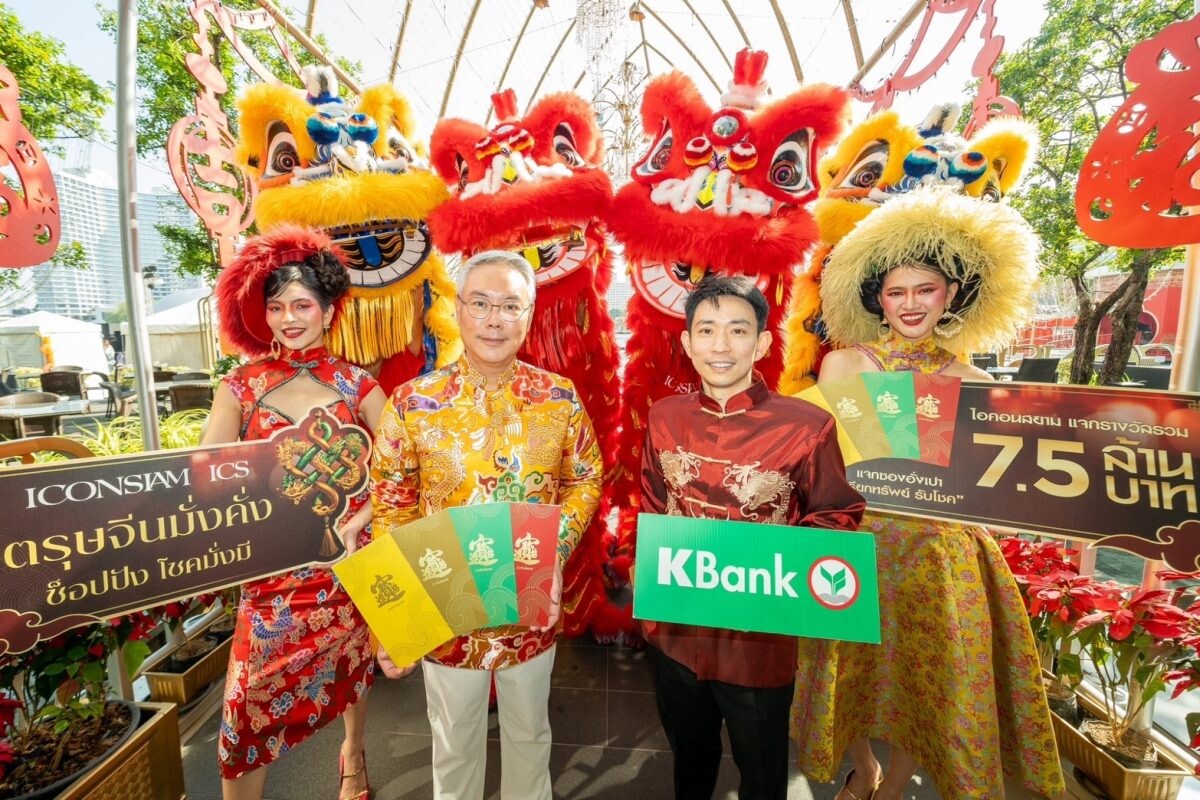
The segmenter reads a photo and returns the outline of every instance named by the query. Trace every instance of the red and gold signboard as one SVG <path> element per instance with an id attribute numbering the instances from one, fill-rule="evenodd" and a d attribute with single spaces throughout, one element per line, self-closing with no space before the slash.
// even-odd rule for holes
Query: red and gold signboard
<path id="1" fill-rule="evenodd" d="M 848 477 L 873 509 L 1037 532 L 1093 541 L 1096 545 L 1118 547 L 1151 559 L 1164 559 L 1176 570 L 1189 571 L 1200 568 L 1200 524 L 1196 464 L 1200 456 L 1200 396 L 1138 390 L 1032 384 L 962 382 L 959 395 L 948 466 L 890 458 L 862 461 L 848 466 Z"/>
<path id="2" fill-rule="evenodd" d="M 368 479 L 369 438 L 362 429 L 344 424 L 317 408 L 298 425 L 279 432 L 272 439 L 192 449 L 34 465 L 0 471 L 0 504 L 6 520 L 0 532 L 0 652 L 22 652 L 70 628 L 309 564 L 330 562 L 340 556 L 343 547 L 333 532 L 353 497 L 362 491 Z"/>

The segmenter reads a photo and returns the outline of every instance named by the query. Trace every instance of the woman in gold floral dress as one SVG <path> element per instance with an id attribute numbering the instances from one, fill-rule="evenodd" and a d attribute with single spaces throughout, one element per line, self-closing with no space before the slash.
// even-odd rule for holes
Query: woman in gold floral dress
<path id="1" fill-rule="evenodd" d="M 1064 788 L 1029 623 L 1018 589 L 990 533 L 977 526 L 868 513 L 862 526 L 876 535 L 881 621 L 881 645 L 801 639 L 792 726 L 801 768 L 814 780 L 832 781 L 848 748 L 854 765 L 836 800 L 899 799 L 919 764 L 945 800 L 1003 799 L 1005 775 L 1033 794 L 1056 798 Z M 832 338 L 845 347 L 826 356 L 818 382 L 833 381 L 865 372 L 903 370 L 942 374 L 969 380 L 990 380 L 988 375 L 954 355 L 1006 342 L 1027 317 L 1036 276 L 1036 238 L 1022 219 L 1009 208 L 930 188 L 891 201 L 864 220 L 834 250 L 825 267 L 821 291 L 825 322 Z M 868 736 L 886 741 L 892 749 L 886 770 L 875 758 Z"/>

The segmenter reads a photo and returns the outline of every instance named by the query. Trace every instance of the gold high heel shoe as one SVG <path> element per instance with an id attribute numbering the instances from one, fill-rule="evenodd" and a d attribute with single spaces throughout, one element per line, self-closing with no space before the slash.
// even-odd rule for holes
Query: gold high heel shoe
<path id="1" fill-rule="evenodd" d="M 855 770 L 851 769 L 846 776 L 842 789 L 838 793 L 839 798 L 843 792 L 849 796 L 849 800 L 872 800 L 878 787 L 878 783 L 865 797 L 861 798 L 849 789 L 849 784 L 855 773 Z"/>

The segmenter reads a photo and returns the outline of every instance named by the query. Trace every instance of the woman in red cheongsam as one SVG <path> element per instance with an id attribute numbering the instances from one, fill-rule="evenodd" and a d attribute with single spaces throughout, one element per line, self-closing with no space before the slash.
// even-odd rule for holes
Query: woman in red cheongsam
<path id="1" fill-rule="evenodd" d="M 340 798 L 362 800 L 368 796 L 363 734 L 366 714 L 366 693 L 374 678 L 374 653 L 366 624 L 331 569 L 310 566 L 245 584 L 242 591 L 227 678 L 218 751 L 225 800 L 261 799 L 266 775 L 265 766 L 341 715 L 346 731 L 339 759 Z M 220 320 L 225 339 L 248 356 L 263 356 L 230 372 L 216 391 L 212 413 L 202 444 L 264 439 L 304 418 L 315 407 L 323 407 L 343 422 L 362 425 L 373 432 L 387 398 L 369 373 L 326 352 L 323 344 L 337 301 L 349 287 L 349 277 L 322 233 L 288 226 L 250 240 L 217 284 Z M 349 552 L 369 541 L 370 506 L 366 492 L 354 499 L 339 533 Z"/>

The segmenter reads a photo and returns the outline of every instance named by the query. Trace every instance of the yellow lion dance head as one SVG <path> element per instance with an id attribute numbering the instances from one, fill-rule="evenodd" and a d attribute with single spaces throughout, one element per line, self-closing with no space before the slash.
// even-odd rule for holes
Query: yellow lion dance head
<path id="1" fill-rule="evenodd" d="M 440 255 L 434 250 L 425 219 L 448 197 L 444 182 L 425 167 L 411 139 L 414 127 L 408 102 L 389 84 L 366 89 L 354 107 L 340 99 L 331 69 L 307 66 L 302 73 L 307 92 L 276 83 L 250 86 L 241 99 L 239 157 L 256 178 L 259 192 L 255 210 L 258 227 L 265 232 L 286 222 L 324 230 L 339 249 L 352 282 L 351 294 L 340 310 L 328 341 L 331 351 L 355 363 L 369 365 L 381 362 L 380 381 L 387 390 L 427 369 L 454 361 L 461 351 L 452 305 L 454 290 Z"/>

